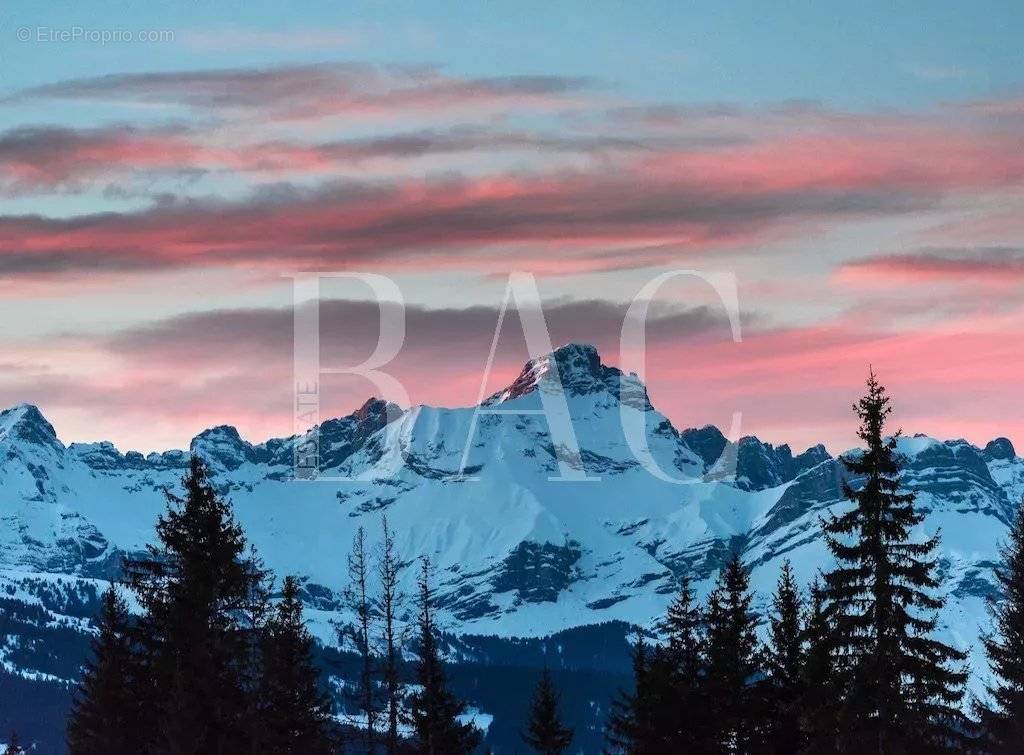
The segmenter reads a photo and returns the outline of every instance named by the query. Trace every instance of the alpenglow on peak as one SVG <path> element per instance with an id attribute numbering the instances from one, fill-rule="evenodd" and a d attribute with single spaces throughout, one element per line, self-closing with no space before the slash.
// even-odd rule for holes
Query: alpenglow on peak
<path id="1" fill-rule="evenodd" d="M 559 347 L 551 353 L 528 360 L 519 375 L 509 386 L 486 399 L 483 405 L 491 405 L 514 400 L 538 390 L 557 391 L 556 374 L 567 397 L 580 396 L 602 392 L 606 392 L 623 403 L 642 410 L 651 409 L 646 388 L 635 375 L 623 373 L 619 368 L 605 366 L 596 347 L 590 344 L 570 343 Z"/>

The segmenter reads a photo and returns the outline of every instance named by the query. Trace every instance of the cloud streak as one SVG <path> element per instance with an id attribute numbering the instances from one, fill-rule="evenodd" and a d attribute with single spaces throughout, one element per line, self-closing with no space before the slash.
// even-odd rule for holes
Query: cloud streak
<path id="1" fill-rule="evenodd" d="M 74 129 L 58 127 L 21 127 L 0 133 L 0 186 L 9 196 L 77 188 L 85 192 L 89 185 L 131 172 L 153 179 L 163 174 L 196 176 L 211 171 L 247 173 L 307 175 L 348 169 L 375 160 L 407 161 L 426 157 L 473 153 L 513 153 L 590 154 L 635 152 L 649 149 L 639 141 L 607 136 L 576 136 L 474 127 L 403 132 L 379 136 L 306 143 L 279 140 L 254 142 L 225 146 L 209 139 L 201 130 L 182 128 L 141 128 L 129 126 L 112 126 L 99 129 Z"/>
<path id="2" fill-rule="evenodd" d="M 218 115 L 252 117 L 286 121 L 341 115 L 380 114 L 389 112 L 503 104 L 528 105 L 563 105 L 572 97 L 593 85 L 585 78 L 540 75 L 463 78 L 448 76 L 429 66 L 388 66 L 359 63 L 333 63 L 305 65 L 120 74 L 68 80 L 22 90 L 6 98 L 7 103 L 45 100 L 94 101 L 115 104 L 179 107 Z"/>
<path id="3" fill-rule="evenodd" d="M 726 181 L 716 187 L 698 177 L 625 170 L 614 176 L 583 173 L 383 184 L 344 182 L 307 190 L 285 185 L 257 192 L 241 202 L 173 200 L 140 212 L 95 214 L 66 219 L 25 216 L 0 218 L 0 265 L 8 275 L 31 274 L 65 263 L 66 274 L 124 266 L 125 271 L 167 267 L 256 266 L 271 270 L 346 269 L 371 264 L 393 270 L 458 266 L 495 271 L 527 262 L 555 272 L 561 265 L 572 271 L 632 266 L 629 259 L 588 258 L 587 251 L 600 246 L 669 243 L 691 250 L 749 242 L 787 222 L 908 213 L 935 205 L 934 192 L 889 190 L 884 187 L 850 185 L 831 189 L 822 185 L 754 188 Z M 502 257 L 502 246 L 560 247 L 559 256 L 520 250 L 512 260 Z M 652 264 L 642 257 L 635 266 Z"/>
<path id="4" fill-rule="evenodd" d="M 454 77 L 432 67 L 326 64 L 127 74 L 69 80 L 15 92 L 6 103 L 51 99 L 185 108 L 213 119 L 185 127 L 113 124 L 92 129 L 21 127 L 0 134 L 0 191 L 12 195 L 105 189 L 104 197 L 144 198 L 149 184 L 149 207 L 84 213 L 69 217 L 16 214 L 0 215 L 0 274 L 7 280 L 129 276 L 164 269 L 240 268 L 274 272 L 366 268 L 394 271 L 461 269 L 490 273 L 523 266 L 548 275 L 648 267 L 697 253 L 742 249 L 824 230 L 850 221 L 899 218 L 943 208 L 956 198 L 1016 190 L 1024 181 L 1024 123 L 973 105 L 925 114 L 855 114 L 804 102 L 765 107 L 590 104 L 591 110 L 541 126 L 505 119 L 528 115 L 536 104 L 563 108 L 589 95 L 593 81 L 557 76 Z M 447 126 L 380 134 L 321 134 L 305 141 L 273 131 L 276 123 L 372 111 L 409 119 L 424 111 L 447 119 Z M 474 125 L 458 121 L 461 106 L 498 106 L 503 118 Z M 176 187 L 160 182 L 169 177 L 194 179 L 196 186 Z M 868 275 L 866 263 L 844 267 L 843 276 Z"/>
<path id="5" fill-rule="evenodd" d="M 14 194 L 109 180 L 115 194 L 118 175 L 213 175 L 242 181 L 228 197 L 155 193 L 152 206 L 139 210 L 82 214 L 67 219 L 23 214 L 0 216 L 0 272 L 9 279 L 131 274 L 152 270 L 223 267 L 268 270 L 350 269 L 370 265 L 386 271 L 461 268 L 489 273 L 518 266 L 552 274 L 645 267 L 691 253 L 747 247 L 856 220 L 900 217 L 943 207 L 951 197 L 1012 190 L 1024 183 L 1024 128 L 967 117 L 946 118 L 848 114 L 808 105 L 792 105 L 763 111 L 725 107 L 612 109 L 604 126 L 571 133 L 488 124 L 301 142 L 256 132 L 239 141 L 203 128 L 109 126 L 97 129 L 23 128 L 0 134 L 0 180 Z M 575 96 L 585 83 L 551 76 L 453 80 L 434 70 L 337 64 L 329 65 L 122 75 L 63 82 L 21 92 L 14 99 L 48 97 L 178 105 L 211 112 L 243 111 L 256 119 L 310 115 L 364 100 L 388 103 L 399 111 L 479 99 L 521 104 L 519 98 Z M 487 169 L 427 171 L 412 168 L 422 158 L 446 159 L 453 155 L 476 156 Z M 374 161 L 387 161 L 377 178 L 364 166 Z M 511 155 L 530 158 L 527 162 L 499 164 Z"/>
<path id="6" fill-rule="evenodd" d="M 652 402 L 679 427 L 727 423 L 735 410 L 743 413 L 743 431 L 802 447 L 825 439 L 837 451 L 855 443 L 848 399 L 857 395 L 870 362 L 898 398 L 896 422 L 911 430 L 983 442 L 996 435 L 1018 435 L 1024 427 L 1024 406 L 1016 399 L 1024 358 L 1015 337 L 1024 323 L 1019 310 L 997 318 L 969 315 L 947 324 L 894 331 L 868 327 L 848 316 L 802 327 L 777 327 L 758 318 L 747 318 L 742 343 L 732 343 L 724 316 L 715 309 L 693 307 L 655 310 L 648 326 L 647 371 Z M 257 439 L 288 433 L 292 395 L 292 315 L 289 309 L 252 308 L 197 313 L 121 330 L 112 334 L 67 334 L 50 342 L 6 349 L 20 369 L 0 378 L 0 405 L 26 399 L 40 403 L 69 438 L 109 437 L 129 447 L 180 446 L 201 428 L 226 422 L 238 425 L 246 436 Z M 406 345 L 385 370 L 405 383 L 414 402 L 451 406 L 471 405 L 478 395 L 498 312 L 493 306 L 458 309 L 408 308 Z M 366 358 L 376 343 L 380 312 L 373 302 L 324 300 L 321 312 L 323 362 L 333 366 L 354 365 Z M 555 345 L 579 339 L 597 344 L 608 364 L 619 364 L 618 337 L 625 306 L 598 300 L 548 303 L 544 310 Z M 358 377 L 324 376 L 324 415 L 347 414 L 376 390 Z M 507 322 L 486 394 L 509 383 L 527 357 L 515 319 Z"/>
<path id="7" fill-rule="evenodd" d="M 182 445 L 201 428 L 227 422 L 240 426 L 250 437 L 258 438 L 287 433 L 292 401 L 293 310 L 257 307 L 188 314 L 105 334 L 66 333 L 47 342 L 9 344 L 6 350 L 22 368 L 0 375 L 0 406 L 27 399 L 40 404 L 45 411 L 72 424 L 71 438 L 88 439 L 98 433 L 124 443 L 145 447 Z M 439 309 L 411 305 L 405 310 L 406 341 L 397 358 L 385 368 L 405 384 L 414 402 L 456 406 L 475 402 L 498 318 L 496 306 Z M 340 366 L 359 364 L 374 350 L 383 313 L 375 302 L 325 299 L 320 305 L 322 364 Z M 609 356 L 615 353 L 626 305 L 597 300 L 549 302 L 543 311 L 555 345 L 571 341 L 595 341 Z M 661 306 L 653 309 L 647 326 L 650 344 L 679 346 L 691 340 L 730 338 L 726 315 L 700 305 L 686 308 Z M 487 392 L 502 388 L 517 375 L 528 355 L 515 317 L 511 312 L 505 324 Z M 325 416 L 347 414 L 375 392 L 373 385 L 360 377 L 324 376 Z M 384 307 L 383 317 L 399 316 L 395 309 Z M 189 417 L 190 427 L 182 427 L 181 417 Z M 88 422 L 78 425 L 84 409 Z"/>
<path id="8" fill-rule="evenodd" d="M 870 283 L 889 282 L 895 284 L 942 282 L 1012 285 L 1024 282 L 1024 250 L 1013 247 L 983 247 L 966 249 L 956 248 L 927 248 L 913 253 L 872 255 L 848 263 L 837 271 L 837 278 L 842 281 Z"/>

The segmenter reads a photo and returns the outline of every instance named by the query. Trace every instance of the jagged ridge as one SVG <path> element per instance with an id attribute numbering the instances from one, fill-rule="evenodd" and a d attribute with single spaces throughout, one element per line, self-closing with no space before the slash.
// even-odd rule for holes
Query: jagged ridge
<path id="1" fill-rule="evenodd" d="M 819 445 L 798 454 L 748 436 L 731 443 L 713 426 L 679 432 L 650 403 L 640 380 L 604 364 L 593 346 L 571 344 L 526 364 L 518 379 L 484 403 L 508 409 L 536 409 L 537 393 L 563 386 L 581 451 L 575 459 L 553 444 L 542 415 L 481 415 L 470 438 L 474 410 L 415 407 L 404 410 L 373 398 L 349 416 L 324 421 L 318 428 L 323 472 L 353 479 L 329 484 L 290 482 L 295 446 L 305 438 L 285 437 L 252 444 L 227 424 L 199 433 L 188 450 L 208 458 L 217 484 L 232 500 L 251 540 L 274 571 L 302 575 L 317 634 L 327 643 L 335 640 L 329 621 L 345 617 L 340 596 L 344 554 L 357 525 L 375 538 L 384 512 L 398 531 L 404 555 L 430 554 L 440 569 L 440 594 L 454 631 L 535 636 L 570 627 L 615 620 L 646 623 L 662 612 L 679 574 L 689 573 L 705 591 L 728 552 L 738 548 L 754 567 L 753 582 L 763 595 L 769 593 L 782 558 L 792 558 L 800 578 L 808 581 L 827 561 L 818 519 L 841 505 L 842 465 Z M 146 546 L 163 503 L 163 489 L 177 485 L 189 452 L 122 453 L 109 443 L 63 445 L 38 408 L 21 405 L 0 413 L 0 577 L 32 572 L 48 579 L 90 580 L 112 576 L 121 555 Z M 907 483 L 918 490 L 928 532 L 941 527 L 946 537 L 942 552 L 943 588 L 952 598 L 943 619 L 949 635 L 973 641 L 984 618 L 983 599 L 992 589 L 991 566 L 1014 504 L 1024 490 L 1024 467 L 1007 438 L 994 439 L 983 450 L 961 440 L 942 442 L 916 436 L 900 442 L 908 460 Z M 688 483 L 679 485 L 652 476 L 632 455 L 620 426 L 620 405 L 642 417 L 652 458 L 663 471 Z M 557 481 L 560 461 L 580 467 L 601 483 Z M 374 474 L 393 467 L 394 475 Z"/>

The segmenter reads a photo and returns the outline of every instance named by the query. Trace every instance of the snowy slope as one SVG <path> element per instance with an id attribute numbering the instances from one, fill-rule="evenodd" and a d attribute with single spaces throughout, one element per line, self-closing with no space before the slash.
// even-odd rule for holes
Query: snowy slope
<path id="1" fill-rule="evenodd" d="M 650 403 L 642 383 L 603 364 L 593 347 L 572 344 L 527 364 L 518 379 L 484 403 L 505 413 L 477 415 L 475 407 L 450 409 L 421 406 L 404 411 L 372 399 L 350 416 L 322 423 L 320 433 L 322 473 L 353 478 L 342 482 L 294 481 L 291 466 L 298 437 L 250 444 L 229 426 L 208 429 L 194 439 L 190 450 L 205 457 L 262 558 L 279 575 L 300 574 L 315 632 L 326 642 L 335 641 L 331 622 L 346 618 L 341 600 L 345 557 L 356 527 L 365 526 L 372 542 L 379 537 L 381 515 L 387 513 L 405 558 L 428 553 L 437 565 L 446 629 L 459 633 L 534 636 L 615 619 L 646 625 L 662 613 L 680 574 L 690 574 L 704 592 L 730 549 L 739 549 L 753 568 L 753 585 L 766 596 L 772 590 L 782 559 L 790 558 L 803 582 L 830 563 L 820 534 L 820 518 L 841 505 L 842 465 L 819 446 L 800 454 L 747 437 L 731 444 L 713 427 L 678 432 Z M 38 600 L 41 589 L 94 594 L 98 581 L 114 576 L 122 554 L 143 549 L 164 506 L 163 489 L 176 487 L 187 463 L 187 453 L 123 454 L 108 443 L 63 445 L 36 407 L 21 405 L 0 413 L 0 583 L 21 600 Z M 927 514 L 921 536 L 941 527 L 943 590 L 949 597 L 943 629 L 956 643 L 974 650 L 999 541 L 1024 486 L 1024 464 L 1005 438 L 979 449 L 965 442 L 915 437 L 900 441 L 909 463 L 906 478 Z M 580 453 L 553 444 L 544 415 L 516 413 L 541 408 L 542 391 L 557 397 L 560 376 Z M 624 436 L 621 414 L 641 425 L 651 459 L 680 485 L 653 475 L 636 460 Z M 557 481 L 560 461 L 600 481 Z M 405 575 L 405 592 L 413 593 L 414 568 Z M 470 448 L 462 476 L 458 474 L 468 439 Z"/>

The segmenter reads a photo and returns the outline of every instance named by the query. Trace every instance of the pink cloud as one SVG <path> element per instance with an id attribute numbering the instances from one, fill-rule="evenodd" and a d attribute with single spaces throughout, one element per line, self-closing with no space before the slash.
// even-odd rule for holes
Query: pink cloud
<path id="1" fill-rule="evenodd" d="M 835 221 L 875 214 L 900 214 L 931 205 L 930 193 L 844 183 L 830 191 L 816 182 L 776 188 L 749 185 L 728 175 L 654 172 L 643 165 L 625 163 L 609 173 L 571 172 L 549 175 L 508 175 L 449 181 L 408 181 L 385 185 L 337 184 L 312 191 L 294 190 L 255 195 L 247 201 L 205 203 L 183 200 L 135 213 L 110 213 L 59 220 L 36 217 L 0 217 L 0 269 L 10 275 L 124 269 L 171 266 L 256 266 L 279 270 L 308 268 L 335 269 L 372 263 L 387 269 L 466 267 L 485 271 L 507 269 L 507 264 L 551 266 L 551 253 L 536 246 L 559 248 L 559 265 L 569 264 L 572 270 L 603 269 L 633 265 L 630 259 L 609 257 L 608 248 L 667 245 L 678 251 L 734 246 L 775 235 L 781 227 L 831 219 Z M 497 249 L 519 244 L 513 263 L 494 255 Z"/>
<path id="2" fill-rule="evenodd" d="M 936 326 L 887 331 L 843 317 L 822 324 L 796 328 L 775 328 L 748 322 L 742 343 L 733 343 L 723 317 L 711 310 L 670 312 L 653 320 L 649 329 L 647 374 L 651 401 L 680 428 L 713 423 L 726 427 L 735 411 L 742 412 L 742 432 L 801 447 L 825 441 L 835 452 L 855 444 L 855 421 L 848 408 L 860 392 L 870 363 L 896 397 L 896 425 L 944 438 L 964 436 L 980 444 L 1000 434 L 1024 439 L 1024 402 L 1019 401 L 1019 376 L 1024 370 L 1024 354 L 1017 335 L 1024 324 L 1024 311 L 997 317 L 967 316 Z M 30 356 L 11 346 L 6 353 L 45 367 L 8 374 L 0 386 L 0 403 L 35 400 L 75 439 L 109 437 L 127 446 L 180 445 L 205 426 L 229 422 L 253 439 L 288 433 L 291 424 L 291 323 L 289 311 L 255 309 L 193 315 L 104 337 L 86 336 L 34 346 Z M 497 315 L 492 307 L 463 310 L 410 310 L 407 344 L 387 370 L 406 385 L 414 402 L 452 406 L 470 405 L 476 400 Z M 618 339 L 623 308 L 596 302 L 551 305 L 546 311 L 555 344 L 577 339 L 596 343 L 609 364 L 619 364 Z M 355 364 L 368 354 L 376 337 L 376 306 L 338 303 L 324 309 L 325 359 L 338 364 Z M 326 415 L 350 412 L 377 391 L 364 379 L 338 377 L 325 382 Z M 503 336 L 487 392 L 511 382 L 527 357 L 514 323 Z"/>
<path id="3" fill-rule="evenodd" d="M 254 267 L 277 271 L 309 268 L 336 269 L 369 264 L 388 271 L 463 267 L 486 272 L 507 269 L 510 264 L 555 274 L 649 266 L 688 252 L 753 245 L 855 219 L 889 217 L 942 207 L 951 196 L 968 193 L 978 197 L 1014 188 L 1024 182 L 1024 158 L 1019 135 L 1010 128 L 986 128 L 968 121 L 844 115 L 813 109 L 773 114 L 771 127 L 760 137 L 744 117 L 746 138 L 712 145 L 656 141 L 641 133 L 634 140 L 466 129 L 305 144 L 279 139 L 247 142 L 227 147 L 206 143 L 204 134 L 111 129 L 82 133 L 59 130 L 15 132 L 0 142 L 0 169 L 22 183 L 71 180 L 106 170 L 215 170 L 233 173 L 320 175 L 326 180 L 316 189 L 274 184 L 235 201 L 180 198 L 137 212 L 86 215 L 68 219 L 0 217 L 0 271 L 8 276 L 113 275 L 170 267 Z M 148 75 L 145 81 L 120 76 L 124 97 L 179 99 L 196 107 L 276 108 L 295 96 L 316 99 L 335 78 L 356 76 L 351 68 Z M 576 167 L 436 179 L 402 175 L 401 162 L 425 154 L 515 149 L 576 151 L 586 158 Z M 516 96 L 572 90 L 570 84 L 517 79 L 510 82 L 462 82 L 451 92 Z M 339 168 L 383 156 L 396 160 L 399 176 L 379 182 L 331 180 Z M 410 82 L 403 99 L 443 101 L 445 88 L 434 72 L 403 72 Z M 114 92 L 114 82 L 104 79 L 55 84 L 50 96 L 87 97 Z"/>
<path id="4" fill-rule="evenodd" d="M 900 254 L 883 254 L 873 255 L 849 262 L 838 269 L 834 277 L 836 281 L 855 285 L 904 287 L 910 284 L 950 283 L 959 286 L 976 284 L 1005 289 L 1013 288 L 1024 282 L 1024 250 L 1010 247 L 979 247 L 981 248 L 953 249 L 935 248 Z"/>

